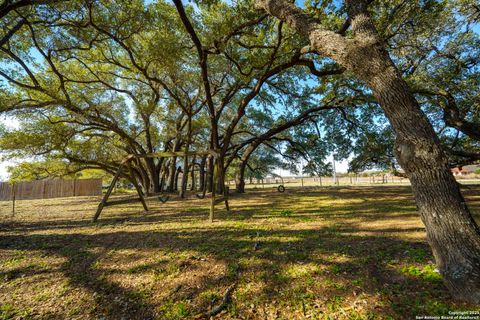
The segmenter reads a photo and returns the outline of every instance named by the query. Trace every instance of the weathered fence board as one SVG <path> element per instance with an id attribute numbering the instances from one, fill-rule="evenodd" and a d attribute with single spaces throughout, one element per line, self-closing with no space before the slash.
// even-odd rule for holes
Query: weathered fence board
<path id="1" fill-rule="evenodd" d="M 74 182 L 74 195 L 77 196 L 92 196 L 101 195 L 102 193 L 102 183 L 101 179 L 84 179 L 80 180 L 73 180 Z"/>
<path id="2" fill-rule="evenodd" d="M 11 187 L 9 184 L 9 183 L 4 182 L 0 182 L 0 201 L 7 201 L 12 199 Z"/>
<path id="3" fill-rule="evenodd" d="M 12 185 L 5 182 L 0 182 L 0 201 L 11 201 L 15 193 L 15 199 L 19 200 L 42 199 L 78 196 L 94 196 L 102 194 L 102 183 L 101 179 L 92 179 L 70 180 L 54 179 L 56 180 L 44 180 L 19 182 Z"/>

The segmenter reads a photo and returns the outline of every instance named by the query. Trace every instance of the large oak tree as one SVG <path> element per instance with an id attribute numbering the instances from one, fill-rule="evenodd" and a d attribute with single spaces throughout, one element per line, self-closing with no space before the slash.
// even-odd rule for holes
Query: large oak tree
<path id="1" fill-rule="evenodd" d="M 369 86 L 389 120 L 395 133 L 396 157 L 410 179 L 420 215 L 426 227 L 428 239 L 445 284 L 456 298 L 476 303 L 480 303 L 480 231 L 469 210 L 448 165 L 448 159 L 431 124 L 420 108 L 413 94 L 386 50 L 383 40 L 379 36 L 368 8 L 371 1 L 365 0 L 346 0 L 347 19 L 341 29 L 336 32 L 327 28 L 310 15 L 294 5 L 283 0 L 256 0 L 256 7 L 263 10 L 285 22 L 300 34 L 308 39 L 310 48 L 322 56 L 332 58 L 346 68 Z M 346 31 L 351 26 L 352 36 L 346 36 Z"/>

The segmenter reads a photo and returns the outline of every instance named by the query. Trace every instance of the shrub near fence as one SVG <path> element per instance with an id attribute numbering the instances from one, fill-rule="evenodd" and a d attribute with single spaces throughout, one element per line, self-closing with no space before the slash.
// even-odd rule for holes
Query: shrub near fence
<path id="1" fill-rule="evenodd" d="M 0 201 L 8 201 L 12 200 L 14 195 L 16 200 L 46 199 L 63 197 L 84 196 L 94 196 L 102 194 L 102 179 L 78 179 L 70 180 L 56 179 L 54 180 L 44 180 L 17 182 L 19 183 L 12 184 L 5 182 L 0 182 Z"/>

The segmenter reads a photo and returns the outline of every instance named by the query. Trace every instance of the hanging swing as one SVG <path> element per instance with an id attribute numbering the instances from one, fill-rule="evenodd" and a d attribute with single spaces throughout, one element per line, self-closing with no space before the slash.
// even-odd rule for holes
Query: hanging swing
<path id="1" fill-rule="evenodd" d="M 270 174 L 274 177 L 276 177 L 281 179 L 281 184 L 277 186 L 277 191 L 281 193 L 285 192 L 284 182 L 283 177 L 277 174 L 273 173 Z"/>
<path id="2" fill-rule="evenodd" d="M 221 165 L 217 160 L 218 152 L 213 150 L 208 151 L 192 152 L 186 152 L 182 151 L 176 152 L 166 152 L 152 153 L 141 155 L 136 155 L 132 154 L 123 159 L 117 171 L 114 176 L 110 185 L 107 191 L 98 206 L 97 210 L 92 219 L 93 223 L 97 221 L 104 207 L 135 202 L 140 201 L 145 211 L 149 211 L 145 201 L 145 197 L 138 183 L 135 178 L 131 162 L 133 159 L 146 158 L 166 158 L 173 157 L 200 156 L 209 156 L 214 161 L 213 180 L 214 185 L 216 185 L 218 180 L 217 174 L 219 170 L 218 166 Z M 126 168 L 128 168 L 132 183 L 137 191 L 138 198 L 133 198 L 114 200 L 108 200 L 118 180 Z M 228 187 L 225 186 L 223 195 L 216 197 L 215 190 L 217 188 L 213 188 L 211 194 L 211 203 L 210 208 L 209 221 L 213 223 L 214 215 L 215 205 L 221 202 L 225 202 L 226 209 L 229 211 L 228 196 Z M 156 198 L 162 203 L 166 203 L 169 199 L 169 195 L 161 195 Z M 205 199 L 206 189 L 206 182 L 204 183 L 203 192 L 201 195 L 197 194 L 196 196 L 201 199 Z"/>
<path id="3" fill-rule="evenodd" d="M 164 204 L 165 203 L 169 200 L 169 196 L 167 195 L 163 196 L 159 195 L 161 196 L 158 196 L 158 200 L 162 203 Z"/>

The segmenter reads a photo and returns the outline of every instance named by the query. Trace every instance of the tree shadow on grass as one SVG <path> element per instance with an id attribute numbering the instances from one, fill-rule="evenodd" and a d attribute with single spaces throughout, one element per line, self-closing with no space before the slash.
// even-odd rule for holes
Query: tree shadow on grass
<path id="1" fill-rule="evenodd" d="M 363 231 L 347 224 L 343 228 L 329 227 L 305 230 L 299 229 L 270 230 L 266 229 L 210 227 L 202 229 L 179 228 L 146 232 L 140 231 L 124 231 L 90 234 L 38 234 L 1 236 L 0 250 L 41 250 L 47 254 L 68 258 L 62 267 L 62 273 L 71 280 L 72 285 L 86 289 L 96 296 L 94 314 L 116 319 L 123 317 L 130 319 L 149 319 L 155 316 L 155 307 L 158 303 L 110 281 L 102 275 L 102 270 L 95 268 L 95 262 L 101 260 L 107 251 L 152 249 L 179 255 L 193 251 L 209 260 L 218 261 L 226 265 L 230 272 L 223 276 L 210 278 L 200 286 L 188 288 L 189 283 L 183 283 L 183 288 L 170 297 L 171 301 L 193 301 L 204 291 L 228 285 L 235 281 L 254 284 L 260 288 L 254 295 L 241 296 L 239 292 L 237 312 L 255 319 L 264 311 L 248 309 L 249 304 L 272 304 L 280 302 L 297 306 L 302 304 L 305 314 L 315 313 L 323 307 L 333 313 L 363 294 L 366 302 L 373 295 L 380 301 L 378 305 L 366 305 L 372 313 L 409 318 L 435 302 L 441 305 L 449 302 L 448 293 L 439 280 L 432 281 L 399 273 L 392 265 L 413 260 L 409 252 L 416 252 L 415 262 L 425 263 L 432 259 L 427 243 L 382 236 L 362 236 L 354 234 Z M 180 273 L 191 273 L 204 262 L 194 258 Z M 142 265 L 141 271 L 159 269 L 159 262 Z M 313 270 L 302 271 L 303 266 L 316 266 Z M 391 232 L 390 228 L 377 232 Z M 192 310 L 192 314 L 206 310 Z M 165 290 L 174 290 L 165 284 Z"/>
<path id="2" fill-rule="evenodd" d="M 43 252 L 45 256 L 64 257 L 68 259 L 60 266 L 60 270 L 69 280 L 70 286 L 86 289 L 94 298 L 95 302 L 94 306 L 88 306 L 92 315 L 102 315 L 111 319 L 118 319 L 122 316 L 126 319 L 154 319 L 154 312 L 152 306 L 144 299 L 133 292 L 105 279 L 100 271 L 95 267 L 94 263 L 105 254 L 115 240 L 115 235 L 107 235 L 96 240 L 94 236 L 85 236 L 77 234 L 67 235 L 58 235 L 53 234 L 42 236 L 20 236 L 16 235 L 12 238 L 3 235 L 0 239 L 0 249 L 30 250 Z M 23 278 L 44 273 L 53 273 L 55 270 L 28 267 L 10 270 L 1 274 L 5 281 L 14 281 L 19 277 Z M 98 244 L 101 248 L 100 252 L 94 253 L 90 250 L 91 246 Z"/>

